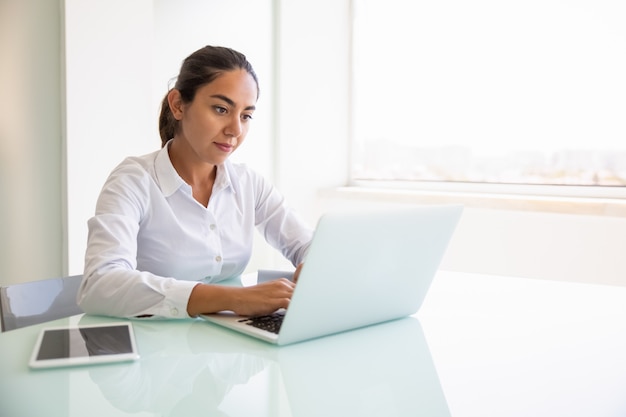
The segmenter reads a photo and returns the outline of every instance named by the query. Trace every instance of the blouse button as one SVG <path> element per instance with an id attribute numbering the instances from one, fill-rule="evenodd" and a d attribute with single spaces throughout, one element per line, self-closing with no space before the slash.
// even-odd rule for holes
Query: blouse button
<path id="1" fill-rule="evenodd" d="M 218 255 L 218 256 L 215 257 L 215 261 L 217 262 L 221 262 L 222 261 L 222 257 Z"/>
<path id="2" fill-rule="evenodd" d="M 211 224 L 209 227 L 211 231 L 214 231 L 216 229 L 216 225 L 215 224 Z"/>
<path id="3" fill-rule="evenodd" d="M 172 316 L 178 316 L 179 311 L 178 310 L 178 309 L 174 307 L 175 308 L 171 308 L 170 312 Z"/>

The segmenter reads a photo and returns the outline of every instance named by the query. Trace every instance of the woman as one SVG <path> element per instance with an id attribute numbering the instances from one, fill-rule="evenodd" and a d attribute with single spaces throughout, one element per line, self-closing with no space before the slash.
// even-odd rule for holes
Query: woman
<path id="1" fill-rule="evenodd" d="M 107 180 L 98 199 L 95 216 L 90 219 L 83 281 L 78 296 L 78 303 L 86 313 L 124 317 L 159 317 L 182 318 L 229 309 L 241 315 L 268 314 L 280 308 L 288 307 L 295 283 L 284 278 L 250 287 L 233 287 L 216 285 L 219 281 L 241 275 L 250 259 L 255 228 L 295 266 L 302 264 L 313 233 L 285 204 L 283 197 L 258 174 L 242 164 L 231 163 L 228 158 L 243 142 L 248 132 L 259 92 L 256 74 L 244 55 L 229 48 L 206 46 L 184 60 L 176 83 L 163 100 L 159 124 L 163 149 L 144 156 L 128 158 L 115 168 Z"/>

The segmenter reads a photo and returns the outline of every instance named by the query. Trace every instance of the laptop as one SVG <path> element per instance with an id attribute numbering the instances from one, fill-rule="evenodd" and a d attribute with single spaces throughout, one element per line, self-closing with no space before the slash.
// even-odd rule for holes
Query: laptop
<path id="1" fill-rule="evenodd" d="M 242 317 L 228 311 L 201 316 L 208 321 L 277 345 L 286 345 L 359 328 L 412 315 L 420 308 L 463 211 L 461 205 L 442 205 L 354 212 L 347 211 L 327 213 L 321 216 L 288 309 L 278 311 L 273 315 L 258 317 Z"/>

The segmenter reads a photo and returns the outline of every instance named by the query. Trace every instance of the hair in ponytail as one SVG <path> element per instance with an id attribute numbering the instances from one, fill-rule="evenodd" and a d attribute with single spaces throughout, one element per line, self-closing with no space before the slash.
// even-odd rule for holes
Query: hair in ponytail
<path id="1" fill-rule="evenodd" d="M 248 72 L 253 78 L 257 86 L 257 97 L 259 92 L 259 85 L 256 73 L 244 55 L 230 48 L 213 46 L 206 46 L 193 53 L 184 60 L 173 88 L 179 91 L 183 102 L 188 103 L 192 102 L 198 89 L 204 85 L 213 81 L 224 72 L 233 70 L 242 69 Z M 179 128 L 179 121 L 175 119 L 169 106 L 168 98 L 169 90 L 162 101 L 159 119 L 159 132 L 163 147 L 177 132 Z"/>
<path id="2" fill-rule="evenodd" d="M 167 142 L 167 141 L 174 137 L 177 129 L 177 121 L 174 117 L 169 106 L 168 97 L 169 91 L 168 91 L 161 103 L 161 110 L 159 118 L 159 132 L 162 142 L 162 148 Z"/>

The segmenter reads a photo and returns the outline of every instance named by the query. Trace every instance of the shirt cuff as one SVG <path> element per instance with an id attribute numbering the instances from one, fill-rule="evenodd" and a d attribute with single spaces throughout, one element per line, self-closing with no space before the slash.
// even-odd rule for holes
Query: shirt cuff
<path id="1" fill-rule="evenodd" d="M 191 318 L 187 312 L 187 308 L 190 295 L 194 287 L 200 283 L 196 281 L 175 281 L 171 287 L 168 290 L 167 296 L 162 305 L 158 315 L 164 317 L 177 319 L 178 318 Z"/>

